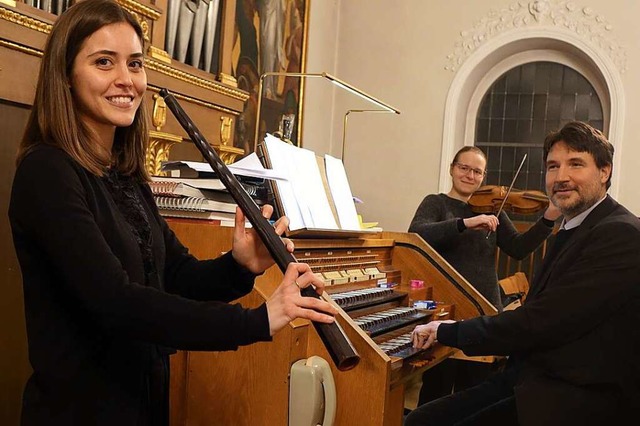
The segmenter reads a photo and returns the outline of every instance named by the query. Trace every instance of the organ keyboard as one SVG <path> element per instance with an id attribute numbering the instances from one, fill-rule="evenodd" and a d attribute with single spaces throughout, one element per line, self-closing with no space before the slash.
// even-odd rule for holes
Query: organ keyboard
<path id="1" fill-rule="evenodd" d="M 308 263 L 312 269 L 326 284 L 326 297 L 339 308 L 338 321 L 360 355 L 361 362 L 352 370 L 341 372 L 331 365 L 337 393 L 336 425 L 401 425 L 404 405 L 404 385 L 408 380 L 453 354 L 456 350 L 438 345 L 426 351 L 411 348 L 411 333 L 415 325 L 435 319 L 463 319 L 485 314 L 493 314 L 497 311 L 467 282 L 418 236 L 414 234 L 384 232 L 373 238 L 327 239 L 297 239 L 295 255 L 299 261 Z M 328 354 L 312 325 L 306 320 L 296 320 L 274 337 L 273 342 L 250 345 L 233 352 L 180 352 L 171 359 L 171 395 L 172 425 L 195 424 L 288 425 L 288 376 L 290 367 L 296 361 L 316 354 L 331 362 Z M 170 225 L 184 244 L 198 257 L 212 257 L 230 248 L 232 229 L 204 225 L 181 220 L 170 220 Z M 281 282 L 282 274 L 274 267 L 257 279 L 255 290 L 239 301 L 246 307 L 256 307 L 263 303 Z M 430 299 L 438 302 L 434 309 L 414 309 L 413 300 Z M 411 279 L 419 279 L 427 283 L 426 288 L 417 290 L 408 286 Z"/>

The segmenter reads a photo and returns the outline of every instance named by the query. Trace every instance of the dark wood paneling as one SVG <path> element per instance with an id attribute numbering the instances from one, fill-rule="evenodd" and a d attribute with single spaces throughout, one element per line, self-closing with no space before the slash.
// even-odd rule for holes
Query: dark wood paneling
<path id="1" fill-rule="evenodd" d="M 0 100 L 0 165 L 0 270 L 2 286 L 2 295 L 0 299 L 0 356 L 0 424 L 9 426 L 18 425 L 23 387 L 30 372 L 27 349 L 21 277 L 17 260 L 15 254 L 7 214 L 12 182 L 15 171 L 15 154 L 28 117 L 29 108 Z"/>

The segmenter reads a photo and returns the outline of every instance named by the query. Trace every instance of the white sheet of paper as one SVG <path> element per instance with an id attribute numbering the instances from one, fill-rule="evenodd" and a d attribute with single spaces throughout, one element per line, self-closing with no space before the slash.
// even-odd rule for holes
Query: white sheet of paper
<path id="1" fill-rule="evenodd" d="M 228 169 L 235 175 L 275 180 L 286 180 L 286 177 L 273 170 L 264 168 L 254 152 L 248 156 L 230 165 L 227 165 Z M 209 163 L 204 162 L 184 161 L 171 161 L 166 163 L 183 164 L 196 171 L 201 172 L 213 172 L 213 170 Z"/>
<path id="2" fill-rule="evenodd" d="M 287 145 L 274 136 L 267 134 L 264 141 L 265 142 L 272 168 L 289 179 L 286 181 L 276 181 L 277 190 L 284 210 L 284 214 L 288 217 L 290 222 L 289 229 L 294 230 L 305 228 L 307 223 L 311 221 L 309 215 L 307 210 L 303 216 L 303 210 L 299 206 L 295 190 L 292 184 L 292 178 L 295 173 L 291 170 L 292 166 L 287 149 Z"/>
<path id="3" fill-rule="evenodd" d="M 289 145 L 295 157 L 294 163 L 296 172 L 292 182 L 295 187 L 300 189 L 297 193 L 303 200 L 302 204 L 308 209 L 312 222 L 308 227 L 320 229 L 339 229 L 332 212 L 327 195 L 322 180 L 314 152 L 309 150 Z"/>
<path id="4" fill-rule="evenodd" d="M 235 174 L 244 176 L 255 177 L 273 180 L 287 180 L 287 178 L 276 170 L 268 169 L 264 168 L 264 167 L 257 156 L 258 155 L 254 152 L 249 155 L 234 163 L 228 166 L 231 171 Z"/>
<path id="5" fill-rule="evenodd" d="M 344 166 L 341 160 L 333 157 L 329 155 L 325 155 L 325 164 L 327 179 L 339 219 L 341 229 L 346 230 L 360 230 L 360 226 L 355 206 Z"/>

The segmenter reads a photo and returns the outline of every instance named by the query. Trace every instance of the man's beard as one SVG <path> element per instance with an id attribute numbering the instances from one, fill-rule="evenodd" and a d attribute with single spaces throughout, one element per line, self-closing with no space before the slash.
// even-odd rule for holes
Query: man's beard
<path id="1" fill-rule="evenodd" d="M 553 188 L 553 195 L 551 198 L 552 202 L 559 208 L 564 216 L 572 218 L 583 212 L 595 204 L 600 199 L 598 194 L 590 199 L 583 196 L 582 192 L 577 188 L 562 184 L 556 184 Z M 573 204 L 572 204 L 559 204 L 553 201 L 557 200 L 555 192 L 559 190 L 571 190 L 576 192 L 577 198 Z M 559 201 L 562 203 L 564 198 Z"/>

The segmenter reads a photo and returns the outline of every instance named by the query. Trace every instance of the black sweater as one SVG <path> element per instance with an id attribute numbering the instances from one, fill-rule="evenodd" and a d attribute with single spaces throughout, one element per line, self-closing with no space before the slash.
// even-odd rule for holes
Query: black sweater
<path id="1" fill-rule="evenodd" d="M 153 262 L 157 271 L 154 279 L 146 278 L 140 248 L 129 224 L 117 206 L 103 179 L 89 173 L 58 148 L 40 145 L 19 164 L 14 181 L 9 212 L 15 247 L 22 271 L 30 361 L 34 371 L 25 389 L 22 424 L 138 425 L 148 423 L 150 371 L 167 361 L 165 347 L 189 350 L 233 350 L 242 345 L 270 339 L 266 305 L 252 310 L 226 303 L 246 294 L 253 288 L 254 275 L 235 263 L 230 253 L 214 260 L 197 261 L 180 243 L 157 211 L 151 192 L 146 184 L 136 184 L 134 189 L 150 225 Z"/>
<path id="2" fill-rule="evenodd" d="M 542 218 L 523 235 L 518 232 L 506 214 L 502 212 L 499 217 L 500 224 L 496 232 L 486 238 L 487 232 L 466 229 L 461 232 L 458 227 L 458 219 L 470 218 L 476 215 L 466 203 L 443 194 L 434 194 L 426 196 L 417 210 L 408 231 L 417 233 L 428 243 L 490 302 L 500 310 L 502 308 L 495 265 L 496 245 L 511 257 L 522 259 L 537 248 L 551 233 L 552 227 L 548 226 Z"/>

